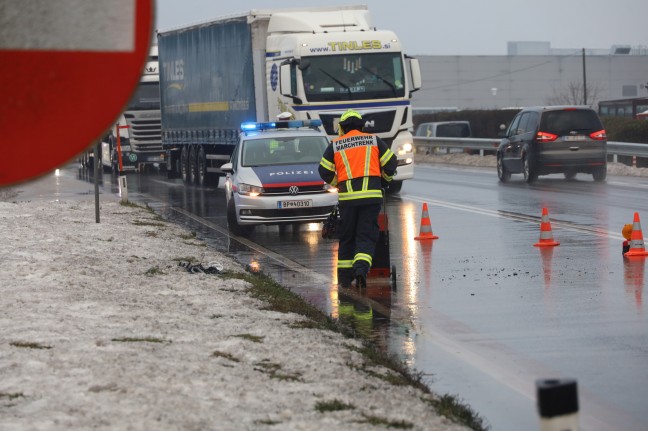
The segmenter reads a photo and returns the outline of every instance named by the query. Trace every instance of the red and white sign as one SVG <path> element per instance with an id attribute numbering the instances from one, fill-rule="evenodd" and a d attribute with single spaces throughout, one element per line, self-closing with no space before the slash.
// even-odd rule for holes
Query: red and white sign
<path id="1" fill-rule="evenodd" d="M 0 187 L 40 176 L 73 159 L 82 151 L 95 143 L 107 129 L 111 127 L 128 102 L 138 83 L 148 56 L 153 29 L 154 0 L 104 0 L 100 2 L 84 0 L 26 0 L 14 1 L 0 0 L 0 86 Z"/>

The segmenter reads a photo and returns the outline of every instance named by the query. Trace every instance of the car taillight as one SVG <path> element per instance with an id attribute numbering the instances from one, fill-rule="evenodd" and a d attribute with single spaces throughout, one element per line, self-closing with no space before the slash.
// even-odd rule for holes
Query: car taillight
<path id="1" fill-rule="evenodd" d="M 607 138 L 606 131 L 604 130 L 600 130 L 595 132 L 594 132 L 589 135 L 592 139 L 597 140 L 604 140 Z"/>
<path id="2" fill-rule="evenodd" d="M 558 137 L 558 135 L 539 131 L 536 135 L 536 141 L 541 143 L 546 142 L 550 142 L 555 141 Z"/>

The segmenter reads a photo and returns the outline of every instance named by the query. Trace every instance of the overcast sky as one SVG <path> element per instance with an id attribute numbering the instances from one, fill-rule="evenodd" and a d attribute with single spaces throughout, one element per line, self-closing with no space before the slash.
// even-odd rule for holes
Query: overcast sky
<path id="1" fill-rule="evenodd" d="M 400 38 L 408 55 L 506 55 L 507 41 L 549 41 L 552 48 L 570 48 L 607 49 L 616 44 L 648 47 L 648 0 L 613 0 L 604 1 L 582 0 L 540 0 L 536 1 L 516 0 L 449 0 L 442 2 L 434 0 L 367 0 L 363 1 L 317 0 L 299 0 L 298 5 L 305 6 L 368 4 L 376 28 L 393 30 Z M 166 29 L 251 10 L 278 7 L 294 7 L 295 3 L 263 0 L 157 0 L 157 29 Z"/>

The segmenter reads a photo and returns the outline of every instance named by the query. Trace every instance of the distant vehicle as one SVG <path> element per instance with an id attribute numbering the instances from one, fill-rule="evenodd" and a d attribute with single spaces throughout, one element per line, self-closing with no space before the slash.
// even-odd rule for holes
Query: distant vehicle
<path id="1" fill-rule="evenodd" d="M 100 140 L 99 161 L 104 171 L 111 171 L 115 174 L 119 173 L 118 152 L 118 134 L 122 160 L 122 168 L 124 172 L 133 171 L 146 164 L 151 165 L 165 166 L 165 154 L 162 148 L 158 58 L 158 46 L 154 44 L 150 48 L 148 60 L 141 76 L 139 84 L 124 110 L 116 120 L 117 129 L 114 124 Z M 80 161 L 83 166 L 88 167 L 94 166 L 94 152 L 92 148 L 80 155 Z"/>
<path id="2" fill-rule="evenodd" d="M 224 164 L 221 168 L 227 175 L 225 182 L 228 226 L 232 232 L 241 235 L 249 234 L 255 225 L 265 224 L 308 223 L 324 221 L 332 211 L 338 200 L 337 189 L 324 182 L 319 176 L 318 168 L 322 155 L 330 141 L 322 129 L 320 120 L 293 121 L 260 123 L 243 123 L 237 144 L 232 154 L 231 162 Z"/>
<path id="3" fill-rule="evenodd" d="M 472 133 L 470 123 L 469 121 L 447 121 L 443 122 L 431 122 L 421 123 L 416 130 L 415 136 L 428 137 L 457 138 L 467 138 L 472 137 Z M 450 148 L 438 147 L 437 152 L 463 152 L 464 150 L 457 148 Z M 466 152 L 470 152 L 470 150 L 466 150 Z"/>
<path id="4" fill-rule="evenodd" d="M 458 138 L 471 137 L 472 135 L 471 129 L 469 121 L 448 121 L 446 122 L 433 122 L 423 123 L 418 126 L 416 130 L 416 136 L 433 137 L 447 137 Z"/>
<path id="5" fill-rule="evenodd" d="M 404 180 L 414 177 L 411 95 L 422 86 L 418 60 L 404 54 L 401 39 L 391 31 L 375 29 L 367 5 L 277 9 L 256 9 L 194 25 L 159 32 L 162 126 L 163 145 L 167 152 L 169 178 L 182 178 L 186 185 L 216 185 L 224 173 L 221 166 L 229 160 L 237 138 L 239 125 L 244 122 L 273 120 L 279 112 L 290 111 L 297 120 L 320 119 L 328 136 L 337 136 L 337 123 L 342 113 L 351 108 L 361 113 L 365 123 L 365 131 L 382 137 L 398 157 L 398 169 L 388 193 L 398 193 Z"/>
<path id="6" fill-rule="evenodd" d="M 555 173 L 563 173 L 566 179 L 573 179 L 577 173 L 587 173 L 592 175 L 595 181 L 605 181 L 607 166 L 607 136 L 600 119 L 595 111 L 585 106 L 526 107 L 516 115 L 506 131 L 497 151 L 497 171 L 500 181 L 507 182 L 512 174 L 522 173 L 526 182 L 533 183 L 539 175 L 545 175 Z"/>

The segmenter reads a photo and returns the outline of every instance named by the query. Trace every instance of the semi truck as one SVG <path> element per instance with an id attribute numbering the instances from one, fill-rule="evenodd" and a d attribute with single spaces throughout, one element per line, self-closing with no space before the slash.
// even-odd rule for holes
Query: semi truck
<path id="1" fill-rule="evenodd" d="M 121 151 L 122 164 L 121 172 L 138 171 L 146 166 L 155 165 L 164 168 L 166 164 L 165 158 L 166 154 L 162 147 L 160 106 L 158 49 L 157 45 L 152 43 L 148 60 L 144 68 L 140 83 L 125 109 L 118 118 L 115 125 L 108 130 L 101 140 L 100 159 L 104 170 L 110 170 L 114 173 L 119 173 L 119 151 Z"/>
<path id="2" fill-rule="evenodd" d="M 224 173 L 219 167 L 227 162 L 237 141 L 241 122 L 273 121 L 280 112 L 291 112 L 296 120 L 320 119 L 329 137 L 337 136 L 337 119 L 349 108 L 363 114 L 366 132 L 376 134 L 386 141 L 398 158 L 398 169 L 389 191 L 398 192 L 404 180 L 414 177 L 411 94 L 422 87 L 418 60 L 404 54 L 401 42 L 392 31 L 375 29 L 367 5 L 310 8 L 262 9 L 215 19 L 192 25 L 158 32 L 162 126 L 162 144 L 165 149 L 169 178 L 182 178 L 185 184 L 216 185 Z"/>

